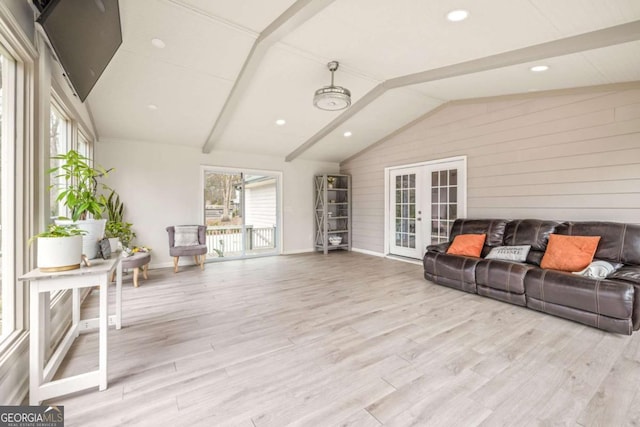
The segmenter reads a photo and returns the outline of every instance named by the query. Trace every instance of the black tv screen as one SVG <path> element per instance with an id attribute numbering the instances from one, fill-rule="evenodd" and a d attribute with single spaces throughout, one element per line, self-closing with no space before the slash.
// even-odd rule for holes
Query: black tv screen
<path id="1" fill-rule="evenodd" d="M 51 0 L 44 7 L 37 21 L 43 28 L 67 76 L 80 100 L 84 101 L 99 78 L 122 42 L 119 6 L 118 0 Z"/>

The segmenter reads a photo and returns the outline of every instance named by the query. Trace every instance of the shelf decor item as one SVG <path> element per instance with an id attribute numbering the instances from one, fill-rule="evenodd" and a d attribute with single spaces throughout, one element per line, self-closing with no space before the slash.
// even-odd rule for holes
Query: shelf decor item
<path id="1" fill-rule="evenodd" d="M 336 181 L 336 178 L 332 176 L 329 176 L 327 179 L 328 187 L 329 189 L 333 189 Z"/>
<path id="2" fill-rule="evenodd" d="M 333 235 L 329 237 L 329 243 L 334 246 L 340 245 L 342 241 L 342 237 L 340 236 L 333 236 Z"/>
<path id="3" fill-rule="evenodd" d="M 332 250 L 351 250 L 351 176 L 342 174 L 325 174 L 314 177 L 315 201 L 315 249 L 326 254 Z"/>

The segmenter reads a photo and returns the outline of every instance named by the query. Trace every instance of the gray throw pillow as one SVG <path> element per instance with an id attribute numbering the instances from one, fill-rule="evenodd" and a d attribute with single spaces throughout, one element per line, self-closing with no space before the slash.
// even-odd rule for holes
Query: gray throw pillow
<path id="1" fill-rule="evenodd" d="M 591 278 L 598 279 L 603 279 L 618 269 L 623 265 L 621 264 L 613 264 L 607 261 L 599 260 L 595 260 L 589 264 L 586 268 L 578 272 L 573 272 L 573 274 L 580 275 Z"/>
<path id="2" fill-rule="evenodd" d="M 521 245 L 517 246 L 503 246 L 492 248 L 488 255 L 484 258 L 487 259 L 500 260 L 521 262 L 525 262 L 528 254 L 531 248 L 531 245 Z"/>
<path id="3" fill-rule="evenodd" d="M 174 247 L 187 246 L 194 246 L 199 245 L 198 234 L 198 226 L 175 226 L 174 241 Z"/>

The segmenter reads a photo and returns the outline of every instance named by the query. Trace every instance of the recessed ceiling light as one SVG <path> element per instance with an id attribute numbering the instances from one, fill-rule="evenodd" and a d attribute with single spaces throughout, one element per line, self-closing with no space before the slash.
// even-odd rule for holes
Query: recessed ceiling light
<path id="1" fill-rule="evenodd" d="M 464 20 L 468 17 L 469 13 L 468 11 L 460 9 L 461 10 L 454 10 L 449 12 L 446 16 L 449 21 L 454 22 L 459 22 Z"/>
<path id="2" fill-rule="evenodd" d="M 276 125 L 281 126 L 285 125 L 286 123 L 287 122 L 283 119 L 279 119 L 275 121 Z"/>
<path id="3" fill-rule="evenodd" d="M 542 72 L 547 70 L 550 68 L 546 65 L 538 65 L 530 68 L 530 71 L 535 72 Z"/>
<path id="4" fill-rule="evenodd" d="M 352 136 L 352 132 L 351 131 L 347 131 L 345 132 L 344 132 L 343 136 L 347 138 Z"/>
<path id="5" fill-rule="evenodd" d="M 151 40 L 151 44 L 155 47 L 160 49 L 165 48 L 166 45 L 164 41 L 158 38 L 155 38 Z"/>
<path id="6" fill-rule="evenodd" d="M 158 109 L 157 105 L 153 104 L 149 104 L 148 107 L 151 110 L 156 110 Z"/>

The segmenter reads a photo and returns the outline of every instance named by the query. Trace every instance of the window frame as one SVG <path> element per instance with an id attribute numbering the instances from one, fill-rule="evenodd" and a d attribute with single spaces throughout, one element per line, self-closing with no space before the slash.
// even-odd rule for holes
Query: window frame
<path id="1" fill-rule="evenodd" d="M 10 320 L 12 324 L 0 338 L 0 359 L 23 343 L 28 323 L 27 297 L 26 286 L 16 280 L 17 276 L 28 270 L 32 261 L 31 252 L 27 245 L 28 237 L 32 235 L 37 220 L 33 215 L 35 204 L 33 198 L 38 187 L 35 171 L 34 139 L 36 79 L 36 62 L 38 54 L 32 42 L 26 35 L 7 7 L 0 2 L 0 44 L 8 55 L 13 59 L 15 83 L 13 90 L 12 126 L 9 141 L 11 150 L 13 182 L 12 191 L 13 208 L 11 213 L 13 226 L 13 258 L 11 268 L 13 275 L 9 298 L 12 303 Z"/>

